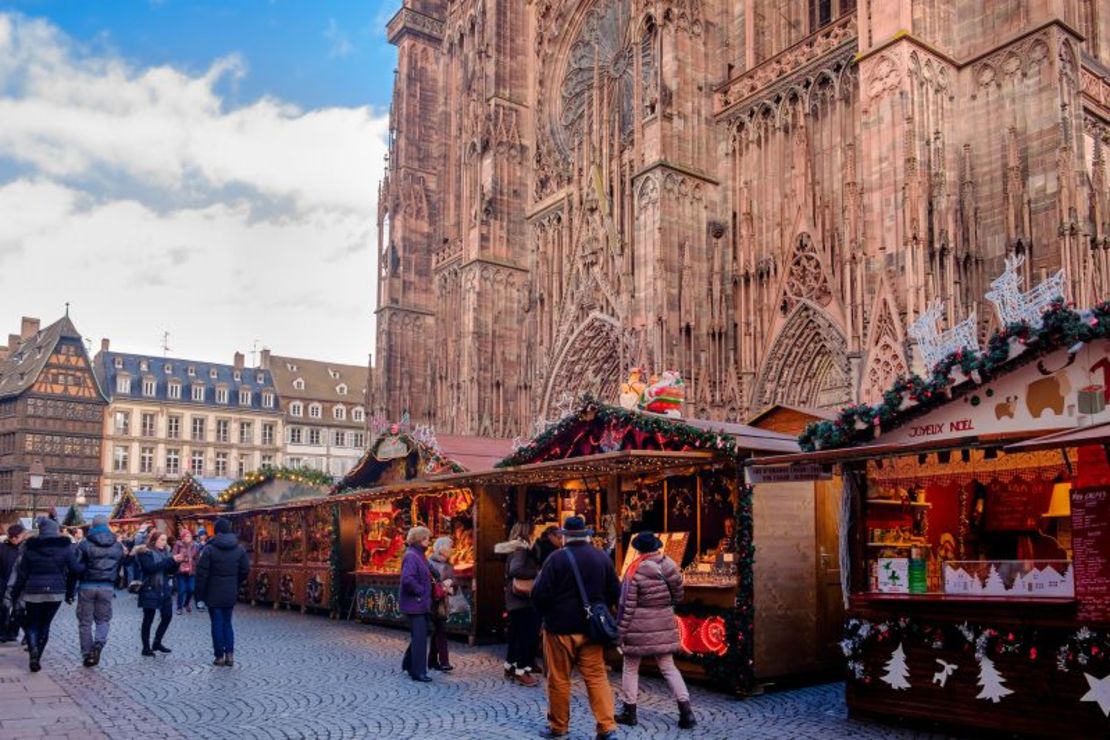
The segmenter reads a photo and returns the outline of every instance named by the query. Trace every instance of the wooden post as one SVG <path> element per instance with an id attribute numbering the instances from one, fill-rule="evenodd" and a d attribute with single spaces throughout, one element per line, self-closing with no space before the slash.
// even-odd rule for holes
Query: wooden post
<path id="1" fill-rule="evenodd" d="M 615 474 L 609 477 L 607 485 L 606 503 L 608 511 L 614 518 L 614 528 L 616 539 L 614 551 L 616 566 L 619 570 L 623 555 L 622 549 L 623 531 L 623 523 L 621 519 L 621 487 L 622 479 L 620 475 Z"/>

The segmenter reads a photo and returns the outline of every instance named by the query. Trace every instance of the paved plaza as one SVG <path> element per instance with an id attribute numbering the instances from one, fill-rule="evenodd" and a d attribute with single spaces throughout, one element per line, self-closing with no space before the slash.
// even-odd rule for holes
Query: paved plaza
<path id="1" fill-rule="evenodd" d="M 0 645 L 0 740 L 26 737 L 121 738 L 469 738 L 487 740 L 535 737 L 544 724 L 544 692 L 508 684 L 502 677 L 499 647 L 469 647 L 452 643 L 454 674 L 435 674 L 434 684 L 415 684 L 398 670 L 405 640 L 399 631 L 256 607 L 237 608 L 237 665 L 232 669 L 212 668 L 206 614 L 176 616 L 165 641 L 175 651 L 169 657 L 143 658 L 138 651 L 139 613 L 131 596 L 120 593 L 116 603 L 116 622 L 99 668 L 87 669 L 80 666 L 73 609 L 65 606 L 56 621 L 41 674 L 28 674 L 24 652 L 11 645 Z M 681 733 L 675 728 L 676 710 L 660 680 L 644 679 L 639 728 L 622 730 L 622 738 L 924 738 L 933 736 L 848 719 L 839 683 L 767 695 L 741 700 L 695 686 L 692 696 L 700 724 L 696 732 Z M 594 727 L 581 689 L 574 700 L 572 738 L 592 738 Z"/>

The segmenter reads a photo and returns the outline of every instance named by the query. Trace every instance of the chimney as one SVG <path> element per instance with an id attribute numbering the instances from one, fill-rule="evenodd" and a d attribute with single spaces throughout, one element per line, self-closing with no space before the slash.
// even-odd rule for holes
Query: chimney
<path id="1" fill-rule="evenodd" d="M 109 338 L 102 338 L 101 343 L 101 352 L 106 354 L 109 350 L 110 346 L 110 342 Z"/>
<path id="2" fill-rule="evenodd" d="M 234 355 L 234 368 L 240 370 L 244 368 L 245 364 L 245 357 L 243 353 L 237 351 Z"/>
<path id="3" fill-rule="evenodd" d="M 21 337 L 17 334 L 9 334 L 8 339 L 8 350 L 9 354 L 14 354 L 18 351 L 21 344 Z"/>
<path id="4" fill-rule="evenodd" d="M 0 345 L 0 361 L 7 359 L 8 355 L 8 347 L 5 345 Z"/>
<path id="5" fill-rule="evenodd" d="M 21 338 L 25 340 L 31 337 L 39 331 L 40 327 L 40 321 L 38 318 L 22 317 L 21 324 Z"/>
<path id="6" fill-rule="evenodd" d="M 262 348 L 260 355 L 260 361 L 259 368 L 265 370 L 269 370 L 271 362 L 271 350 L 268 348 Z"/>

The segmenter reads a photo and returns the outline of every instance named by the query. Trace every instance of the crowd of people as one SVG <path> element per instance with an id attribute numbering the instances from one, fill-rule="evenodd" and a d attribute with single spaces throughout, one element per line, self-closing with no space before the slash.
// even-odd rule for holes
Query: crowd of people
<path id="1" fill-rule="evenodd" d="M 143 613 L 140 632 L 143 657 L 172 653 L 165 640 L 174 615 L 174 598 L 178 614 L 191 613 L 194 602 L 209 613 L 216 666 L 234 666 L 234 636 L 232 614 L 240 586 L 249 574 L 249 557 L 226 519 L 215 520 L 215 535 L 210 542 L 202 528 L 195 539 L 190 531 L 183 528 L 171 548 L 169 533 L 158 530 L 151 521 L 142 525 L 132 539 L 111 531 L 107 517 L 95 516 L 86 534 L 81 528 L 61 528 L 53 514 L 37 518 L 35 532 L 29 532 L 19 523 L 9 526 L 0 546 L 0 642 L 19 641 L 22 630 L 22 642 L 28 654 L 29 671 L 40 671 L 52 624 L 63 603 L 76 606 L 79 645 L 84 667 L 98 665 L 109 634 L 117 588 L 124 587 L 134 595 Z"/>
<path id="2" fill-rule="evenodd" d="M 681 649 L 674 605 L 683 599 L 683 577 L 678 565 L 662 552 L 662 541 L 651 532 L 639 532 L 630 543 L 638 555 L 619 579 L 610 554 L 592 545 L 592 534 L 581 517 L 571 516 L 560 527 L 550 526 L 533 539 L 529 525 L 519 522 L 494 550 L 505 557 L 505 608 L 508 618 L 508 645 L 504 666 L 506 678 L 524 687 L 546 686 L 549 720 L 542 737 L 569 738 L 572 673 L 576 668 L 585 685 L 599 740 L 614 738 L 618 724 L 636 726 L 640 665 L 644 658 L 653 659 L 677 702 L 680 729 L 696 727 L 688 690 L 672 656 Z M 171 546 L 169 534 L 147 523 L 129 540 L 112 531 L 106 518 L 98 515 L 83 537 L 66 532 L 49 516 L 37 520 L 35 534 L 13 523 L 0 547 L 0 643 L 18 640 L 21 629 L 31 671 L 39 671 L 53 621 L 63 603 L 77 603 L 78 638 L 84 666 L 97 666 L 108 638 L 117 586 L 126 586 L 143 612 L 140 633 L 143 657 L 172 653 L 165 640 L 174 616 L 203 609 L 209 614 L 215 666 L 234 666 L 233 610 L 249 570 L 249 557 L 225 518 L 215 520 L 215 536 L 209 541 L 203 528 L 195 536 L 184 528 Z M 415 682 L 432 682 L 429 671 L 452 672 L 447 635 L 449 618 L 470 608 L 450 564 L 455 542 L 447 536 L 434 540 L 427 526 L 409 529 L 401 571 L 399 607 L 409 620 L 410 638 L 401 667 Z M 621 708 L 618 714 L 605 663 L 605 650 L 612 645 L 622 652 Z"/>
<path id="3" fill-rule="evenodd" d="M 636 726 L 640 667 L 644 658 L 654 659 L 678 705 L 678 728 L 693 729 L 696 725 L 688 690 L 672 656 L 681 649 L 674 605 L 683 598 L 683 577 L 678 565 L 662 552 L 663 543 L 652 531 L 639 532 L 630 543 L 638 554 L 620 580 L 609 553 L 592 546 L 592 532 L 581 517 L 568 517 L 561 528 L 550 526 L 533 540 L 527 523 L 514 524 L 508 541 L 497 545 L 494 552 L 507 556 L 505 572 L 505 608 L 508 615 L 508 647 L 504 666 L 506 678 L 526 687 L 539 687 L 546 677 L 548 724 L 541 736 L 554 739 L 569 738 L 572 673 L 576 668 L 586 686 L 588 700 L 595 719 L 597 740 L 615 739 L 618 724 Z M 431 682 L 428 670 L 451 671 L 445 629 L 458 593 L 450 563 L 452 538 L 440 537 L 430 548 L 431 530 L 417 525 L 408 532 L 401 576 L 400 609 L 408 617 L 411 639 L 402 659 L 402 669 L 416 682 Z M 618 715 L 605 661 L 605 649 L 613 644 L 622 652 L 621 710 Z M 597 624 L 611 623 L 611 635 Z"/>

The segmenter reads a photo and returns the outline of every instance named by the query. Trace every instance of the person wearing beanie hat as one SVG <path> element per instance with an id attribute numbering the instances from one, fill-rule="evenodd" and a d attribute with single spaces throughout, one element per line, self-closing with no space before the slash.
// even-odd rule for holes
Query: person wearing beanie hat
<path id="1" fill-rule="evenodd" d="M 177 586 L 177 614 L 181 615 L 184 611 L 192 613 L 192 601 L 195 589 L 195 568 L 196 560 L 199 556 L 199 549 L 193 539 L 192 533 L 187 527 L 182 527 L 179 532 L 179 536 L 172 549 L 173 555 L 181 555 L 178 574 L 176 578 Z"/>
<path id="2" fill-rule="evenodd" d="M 214 522 L 215 535 L 201 551 L 196 566 L 196 599 L 206 604 L 211 624 L 211 632 L 215 659 L 212 665 L 231 668 L 234 664 L 234 634 L 232 618 L 240 587 L 249 575 L 250 563 L 248 554 L 232 530 L 231 523 L 228 519 L 221 517 Z"/>
<path id="3" fill-rule="evenodd" d="M 72 549 L 69 564 L 72 576 L 78 580 L 77 597 L 77 611 L 79 640 L 85 668 L 99 664 L 101 652 L 107 640 L 113 615 L 114 583 L 121 566 L 126 557 L 126 552 L 117 535 L 109 529 L 107 516 L 97 515 L 93 520 L 87 536 Z"/>
<path id="4" fill-rule="evenodd" d="M 73 593 L 68 564 L 72 544 L 67 536 L 62 535 L 57 521 L 45 517 L 38 520 L 38 535 L 31 538 L 23 545 L 23 553 L 15 569 L 16 575 L 8 598 L 11 604 L 18 604 L 21 598 L 25 606 L 24 629 L 27 636 L 30 671 L 37 672 L 41 667 L 41 657 L 49 639 L 50 626 L 63 600 L 72 603 Z"/>
<path id="5" fill-rule="evenodd" d="M 589 703 L 595 718 L 597 740 L 609 740 L 616 737 L 613 693 L 608 678 L 604 655 L 605 646 L 590 640 L 586 614 L 590 606 L 602 602 L 610 608 L 616 605 L 619 594 L 619 583 L 613 563 L 607 554 L 592 545 L 590 531 L 581 517 L 571 516 L 566 519 L 560 532 L 567 543 L 547 558 L 533 584 L 532 601 L 542 618 L 544 627 L 543 644 L 547 674 L 548 726 L 540 736 L 551 738 L 569 738 L 571 683 L 572 671 L 576 666 L 586 685 Z M 583 605 L 582 590 L 586 593 L 588 603 Z"/>
<path id="6" fill-rule="evenodd" d="M 19 629 L 19 621 L 16 617 L 16 611 L 9 607 L 6 597 L 10 580 L 20 556 L 20 546 L 25 536 L 25 529 L 21 523 L 14 523 L 7 528 L 7 540 L 0 545 L 0 643 L 10 642 L 17 638 Z"/>
<path id="7" fill-rule="evenodd" d="M 683 576 L 676 563 L 662 552 L 663 543 L 652 531 L 641 531 L 631 540 L 631 545 L 640 555 L 632 561 L 624 576 L 618 612 L 618 633 L 623 657 L 622 680 L 622 711 L 615 717 L 618 723 L 630 726 L 637 725 L 638 672 L 642 657 L 653 656 L 679 705 L 679 729 L 690 729 L 696 726 L 688 691 L 682 676 L 675 665 L 673 655 L 681 650 L 681 645 L 674 607 L 683 597 Z"/>

